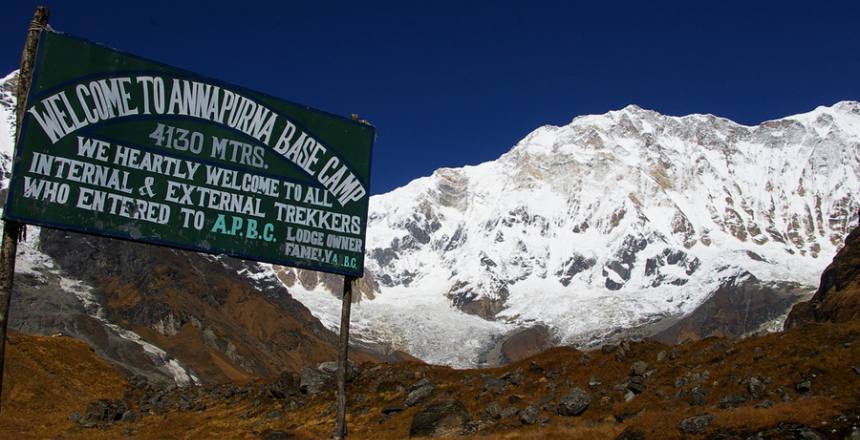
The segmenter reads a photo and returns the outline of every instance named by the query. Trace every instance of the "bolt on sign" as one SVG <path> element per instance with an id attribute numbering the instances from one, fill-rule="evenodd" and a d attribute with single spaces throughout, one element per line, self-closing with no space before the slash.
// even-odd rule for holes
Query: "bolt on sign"
<path id="1" fill-rule="evenodd" d="M 374 127 L 98 45 L 72 36 L 46 31 L 41 36 L 25 115 L 17 147 L 5 216 L 20 222 L 347 275 L 362 276 L 369 191 L 371 147 L 375 136 Z"/>

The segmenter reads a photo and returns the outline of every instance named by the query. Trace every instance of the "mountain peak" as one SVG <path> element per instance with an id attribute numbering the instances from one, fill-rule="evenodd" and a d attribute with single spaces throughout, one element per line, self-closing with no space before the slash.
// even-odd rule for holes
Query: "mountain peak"
<path id="1" fill-rule="evenodd" d="M 0 80 L 0 84 L 10 81 L 17 78 L 19 72 L 20 71 L 16 69 L 11 72 L 1 79 Z"/>
<path id="2" fill-rule="evenodd" d="M 831 108 L 843 112 L 855 114 L 860 114 L 860 102 L 848 100 L 843 100 L 845 101 L 840 101 L 834 104 Z"/>
<path id="3" fill-rule="evenodd" d="M 379 283 L 379 291 L 356 312 L 359 320 L 374 321 L 375 333 L 393 335 L 404 345 L 398 347 L 428 361 L 463 366 L 478 364 L 486 346 L 508 331 L 537 323 L 546 325 L 559 343 L 594 344 L 614 333 L 665 319 L 688 316 L 716 292 L 730 296 L 745 286 L 740 275 L 747 274 L 762 295 L 784 295 L 742 329 L 746 333 L 785 313 L 797 296 L 814 289 L 818 275 L 842 243 L 860 208 L 860 166 L 853 154 L 860 128 L 853 118 L 833 117 L 834 129 L 824 121 L 787 118 L 748 127 L 711 115 L 667 116 L 632 105 L 600 115 L 579 116 L 566 126 L 545 125 L 533 131 L 497 160 L 474 166 L 441 169 L 404 187 L 372 198 L 366 249 L 368 269 Z M 329 299 L 299 295 L 316 314 L 337 308 L 312 305 Z M 836 103 L 839 112 L 852 111 L 856 102 Z M 416 322 L 421 322 L 422 334 L 414 333 Z M 322 321 L 337 322 L 335 315 Z"/>

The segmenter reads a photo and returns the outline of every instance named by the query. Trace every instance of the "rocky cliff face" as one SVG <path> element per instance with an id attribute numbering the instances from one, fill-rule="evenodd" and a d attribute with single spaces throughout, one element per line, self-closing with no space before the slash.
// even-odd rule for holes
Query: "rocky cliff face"
<path id="1" fill-rule="evenodd" d="M 729 278 L 698 307 L 692 312 L 666 328 L 655 333 L 654 338 L 663 342 L 672 344 L 714 336 L 733 338 L 741 337 L 760 332 L 774 331 L 780 329 L 786 316 L 786 311 L 799 301 L 808 297 L 812 290 L 791 282 L 763 282 L 749 273 L 744 273 Z"/>
<path id="2" fill-rule="evenodd" d="M 30 228 L 29 238 L 20 245 L 15 290 L 10 315 L 10 328 L 33 334 L 64 334 L 88 341 L 98 354 L 129 374 L 141 374 L 156 382 L 219 382 L 276 376 L 284 370 L 298 372 L 303 366 L 336 359 L 336 335 L 327 329 L 302 305 L 291 297 L 284 285 L 267 270 L 253 263 L 153 246 L 39 228 Z M 361 361 L 382 359 L 366 350 L 355 348 L 352 353 L 354 359 Z"/>
<path id="3" fill-rule="evenodd" d="M 544 126 L 534 131 L 499 159 L 475 166 L 441 169 L 392 192 L 372 197 L 367 242 L 367 265 L 379 287 L 355 314 L 375 333 L 366 337 L 383 337 L 434 362 L 474 364 L 479 352 L 495 345 L 501 335 L 536 324 L 546 325 L 557 342 L 591 345 L 630 329 L 653 328 L 654 323 L 676 322 L 700 309 L 698 321 L 679 334 L 733 334 L 755 331 L 787 313 L 789 306 L 814 290 L 820 273 L 847 235 L 860 206 L 860 103 L 844 102 L 751 127 L 711 115 L 669 116 L 632 106 L 605 114 L 579 117 L 566 126 Z M 334 322 L 334 304 L 310 294 L 324 289 L 307 286 L 299 298 L 326 323 Z M 702 322 L 716 315 L 724 316 L 715 328 L 705 329 Z M 755 285 L 735 282 L 740 279 L 755 280 Z M 421 333 L 410 329 L 421 321 Z M 755 313 L 742 310 L 750 304 Z"/>
<path id="4" fill-rule="evenodd" d="M 846 237 L 844 245 L 821 275 L 821 280 L 818 288 L 813 297 L 808 301 L 797 304 L 792 310 L 785 323 L 785 329 L 801 326 L 813 322 L 845 322 L 860 319 L 860 225 Z"/>
<path id="5" fill-rule="evenodd" d="M 274 377 L 284 370 L 298 371 L 306 364 L 335 359 L 336 336 L 314 319 L 304 306 L 291 298 L 283 285 L 272 276 L 261 276 L 258 265 L 227 258 L 219 258 L 171 249 L 44 229 L 41 233 L 40 248 L 66 272 L 94 287 L 93 295 L 102 306 L 107 320 L 135 332 L 148 341 L 165 350 L 206 381 L 242 380 L 257 377 Z M 360 353 L 355 357 L 367 360 Z"/>

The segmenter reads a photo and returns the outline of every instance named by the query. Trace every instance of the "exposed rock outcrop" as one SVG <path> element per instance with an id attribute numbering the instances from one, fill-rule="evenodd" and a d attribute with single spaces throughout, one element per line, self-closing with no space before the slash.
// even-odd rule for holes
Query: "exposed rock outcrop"
<path id="1" fill-rule="evenodd" d="M 658 340 L 669 343 L 679 343 L 688 339 L 699 339 L 713 336 L 738 337 L 753 333 L 772 323 L 778 328 L 786 310 L 798 301 L 809 296 L 812 290 L 796 283 L 786 282 L 763 282 L 748 272 L 726 278 L 719 288 L 714 291 L 708 299 L 691 313 L 669 327 L 653 336 Z"/>
<path id="2" fill-rule="evenodd" d="M 298 373 L 304 365 L 313 365 L 336 357 L 336 335 L 327 329 L 300 303 L 292 299 L 284 285 L 273 276 L 258 276 L 262 271 L 257 264 L 225 257 L 217 257 L 167 248 L 46 229 L 41 231 L 39 243 L 42 251 L 51 257 L 66 274 L 94 286 L 93 294 L 108 321 L 130 329 L 151 343 L 164 349 L 208 383 L 261 377 L 276 377 L 285 370 Z M 360 361 L 373 359 L 374 355 L 354 349 L 353 358 Z M 94 344 L 102 351 L 112 351 L 104 344 Z M 13 310 L 13 315 L 26 312 Z"/>
<path id="3" fill-rule="evenodd" d="M 843 322 L 860 319 L 860 225 L 848 234 L 842 248 L 833 259 L 832 263 L 822 273 L 819 287 L 813 296 L 809 301 L 800 303 L 794 306 L 785 323 L 786 329 L 804 325 L 811 322 Z"/>

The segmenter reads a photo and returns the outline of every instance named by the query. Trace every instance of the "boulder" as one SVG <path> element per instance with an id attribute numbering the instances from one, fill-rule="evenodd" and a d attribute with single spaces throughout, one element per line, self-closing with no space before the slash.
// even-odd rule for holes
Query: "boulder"
<path id="1" fill-rule="evenodd" d="M 631 369 L 630 376 L 643 376 L 647 370 L 648 366 L 646 362 L 640 360 L 633 363 Z"/>
<path id="2" fill-rule="evenodd" d="M 122 414 L 121 419 L 124 422 L 134 422 L 140 420 L 141 417 L 140 414 L 133 410 L 129 409 Z"/>
<path id="3" fill-rule="evenodd" d="M 574 387 L 570 392 L 559 399 L 558 414 L 562 416 L 579 416 L 587 409 L 591 402 L 591 398 L 589 394 L 577 387 Z"/>
<path id="4" fill-rule="evenodd" d="M 268 386 L 268 392 L 270 396 L 277 399 L 281 399 L 297 395 L 300 393 L 300 384 L 290 372 L 284 371 L 275 382 Z"/>
<path id="5" fill-rule="evenodd" d="M 316 369 L 321 372 L 335 377 L 337 370 L 337 361 L 329 361 L 327 362 L 323 362 L 317 365 Z M 360 374 L 360 369 L 356 363 L 349 361 L 347 364 L 347 373 L 346 377 L 347 381 L 351 381 Z"/>
<path id="6" fill-rule="evenodd" d="M 719 400 L 718 407 L 722 409 L 734 408 L 745 403 L 747 400 L 746 396 L 742 395 L 728 395 Z"/>
<path id="7" fill-rule="evenodd" d="M 407 388 L 407 392 L 411 392 L 418 389 L 432 384 L 430 380 L 426 377 L 421 379 L 417 382 Z"/>
<path id="8" fill-rule="evenodd" d="M 492 402 L 485 407 L 484 413 L 488 419 L 497 419 L 501 418 L 501 413 L 502 409 L 498 402 Z"/>
<path id="9" fill-rule="evenodd" d="M 124 414 L 130 410 L 129 404 L 122 400 L 116 400 L 100 399 L 89 403 L 85 412 L 78 422 L 85 427 L 103 426 L 110 425 L 121 420 Z"/>
<path id="10" fill-rule="evenodd" d="M 615 351 L 615 356 L 616 360 L 620 362 L 625 360 L 628 355 L 629 355 L 631 351 L 631 347 L 629 342 L 625 340 L 620 342 L 617 347 Z"/>
<path id="11" fill-rule="evenodd" d="M 747 388 L 749 392 L 753 399 L 757 399 L 761 397 L 764 393 L 766 387 L 763 381 L 756 377 L 751 377 L 747 379 Z"/>
<path id="12" fill-rule="evenodd" d="M 704 388 L 700 386 L 696 386 L 691 390 L 690 395 L 688 403 L 692 406 L 697 406 L 704 405 L 706 401 L 707 392 Z"/>
<path id="13" fill-rule="evenodd" d="M 804 440 L 826 440 L 826 438 L 817 432 L 811 429 L 807 428 L 801 428 L 796 432 L 797 438 Z"/>
<path id="14" fill-rule="evenodd" d="M 407 395 L 406 400 L 406 405 L 411 407 L 422 401 L 431 395 L 435 389 L 435 385 L 431 384 L 427 384 L 423 386 L 413 390 Z"/>
<path id="15" fill-rule="evenodd" d="M 410 437 L 435 436 L 451 436 L 461 434 L 469 420 L 469 414 L 465 406 L 462 402 L 454 400 L 442 401 L 428 405 L 416 413 L 412 420 L 409 433 Z"/>
<path id="16" fill-rule="evenodd" d="M 527 425 L 531 425 L 535 424 L 538 420 L 539 412 L 538 408 L 532 405 L 528 405 L 528 406 L 519 412 L 519 418 L 522 424 Z"/>
<path id="17" fill-rule="evenodd" d="M 773 406 L 773 401 L 768 399 L 769 400 L 764 400 L 761 402 L 755 405 L 755 408 L 769 408 Z"/>
<path id="18" fill-rule="evenodd" d="M 491 392 L 497 394 L 501 394 L 504 390 L 508 382 L 495 378 L 490 377 L 485 379 L 483 386 L 483 392 Z"/>
<path id="19" fill-rule="evenodd" d="M 146 377 L 141 375 L 133 375 L 128 378 L 129 385 L 133 388 L 138 389 L 145 389 L 149 385 L 148 381 Z"/>
<path id="20" fill-rule="evenodd" d="M 302 392 L 308 394 L 317 394 L 325 390 L 330 386 L 334 379 L 334 376 L 313 368 L 305 366 L 301 370 L 299 387 Z"/>
<path id="21" fill-rule="evenodd" d="M 669 351 L 668 355 L 667 355 L 670 360 L 675 360 L 679 355 L 678 349 L 674 347 Z"/>
<path id="22" fill-rule="evenodd" d="M 643 375 L 630 376 L 627 386 L 627 389 L 637 394 L 642 393 L 645 389 L 645 379 Z"/>
<path id="23" fill-rule="evenodd" d="M 500 418 L 505 419 L 512 417 L 518 414 L 520 410 L 516 407 L 514 406 L 510 406 L 503 409 L 502 410 L 500 414 Z"/>
<path id="24" fill-rule="evenodd" d="M 523 381 L 523 374 L 522 369 L 518 369 L 512 372 L 507 372 L 498 377 L 497 379 L 503 382 L 507 386 L 509 385 L 516 386 L 520 385 Z"/>
<path id="25" fill-rule="evenodd" d="M 704 433 L 708 426 L 712 425 L 713 417 L 708 413 L 687 418 L 679 422 L 678 429 L 681 433 L 688 434 L 700 434 Z"/>

